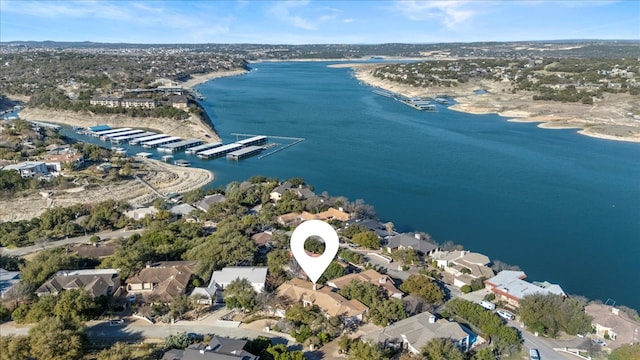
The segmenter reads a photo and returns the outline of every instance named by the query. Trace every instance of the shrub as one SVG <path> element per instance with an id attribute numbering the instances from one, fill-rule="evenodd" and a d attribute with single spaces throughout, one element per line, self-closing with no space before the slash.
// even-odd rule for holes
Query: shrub
<path id="1" fill-rule="evenodd" d="M 461 287 L 461 291 L 466 294 L 466 293 L 470 293 L 472 290 L 471 286 L 467 285 L 465 285 Z"/>

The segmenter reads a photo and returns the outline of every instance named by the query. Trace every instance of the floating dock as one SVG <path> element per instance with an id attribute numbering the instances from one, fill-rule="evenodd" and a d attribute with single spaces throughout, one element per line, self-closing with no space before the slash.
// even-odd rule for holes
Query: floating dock
<path id="1" fill-rule="evenodd" d="M 89 127 L 86 129 L 90 132 L 95 132 L 107 130 L 111 129 L 112 128 L 108 125 L 102 124 L 104 125 L 97 125 Z"/>
<path id="2" fill-rule="evenodd" d="M 190 166 L 190 162 L 185 160 L 176 160 L 174 163 L 175 165 L 183 167 L 188 167 Z"/>
<path id="3" fill-rule="evenodd" d="M 243 146 L 239 144 L 234 143 L 203 151 L 197 153 L 197 157 L 204 159 L 210 159 L 222 156 L 226 154 L 243 148 Z"/>
<path id="4" fill-rule="evenodd" d="M 267 139 L 267 136 L 259 135 L 258 136 L 254 136 L 249 138 L 237 141 L 235 143 L 243 146 L 260 145 L 266 143 Z"/>
<path id="5" fill-rule="evenodd" d="M 161 157 L 162 161 L 166 162 L 170 162 L 168 161 L 173 160 L 174 156 L 172 155 L 165 155 Z"/>
<path id="6" fill-rule="evenodd" d="M 226 154 L 226 158 L 230 160 L 239 160 L 252 156 L 261 152 L 265 149 L 264 148 L 260 146 L 251 145 L 235 151 Z"/>
<path id="7" fill-rule="evenodd" d="M 221 142 L 216 142 L 212 143 L 209 143 L 189 148 L 184 152 L 187 154 L 194 155 L 200 152 L 222 146 L 224 144 Z"/>
<path id="8" fill-rule="evenodd" d="M 103 135 L 100 138 L 101 140 L 106 141 L 110 140 L 112 138 L 122 136 L 132 135 L 137 134 L 144 133 L 144 131 L 135 129 L 133 130 L 132 130 Z"/>
<path id="9" fill-rule="evenodd" d="M 177 142 L 161 146 L 157 150 L 160 152 L 166 152 L 171 153 L 180 151 L 200 145 L 204 142 L 199 139 L 195 139 L 190 139 Z"/>
<path id="10" fill-rule="evenodd" d="M 143 158 L 147 158 L 153 155 L 152 153 L 146 152 L 139 152 L 141 153 L 137 153 L 136 156 L 137 157 Z"/>
<path id="11" fill-rule="evenodd" d="M 141 133 L 130 135 L 121 135 L 111 138 L 110 141 L 117 144 L 123 142 L 128 142 L 131 140 L 143 137 L 154 135 L 158 134 L 154 132 L 143 132 Z"/>
<path id="12" fill-rule="evenodd" d="M 144 137 L 136 138 L 129 141 L 130 145 L 135 145 L 163 138 L 171 137 L 167 134 L 154 134 L 156 135 L 151 135 Z"/>
<path id="13" fill-rule="evenodd" d="M 448 105 L 449 104 L 449 100 L 445 98 L 439 97 L 435 98 L 434 100 L 440 104 L 444 105 Z"/>
<path id="14" fill-rule="evenodd" d="M 95 137 L 101 137 L 105 135 L 114 134 L 129 131 L 134 129 L 130 128 L 115 128 L 117 129 L 112 129 L 94 132 L 90 133 Z"/>
<path id="15" fill-rule="evenodd" d="M 182 138 L 174 136 L 169 136 L 171 137 L 162 138 L 150 141 L 140 143 L 145 148 L 155 148 L 164 145 L 174 143 L 181 141 L 182 141 Z"/>

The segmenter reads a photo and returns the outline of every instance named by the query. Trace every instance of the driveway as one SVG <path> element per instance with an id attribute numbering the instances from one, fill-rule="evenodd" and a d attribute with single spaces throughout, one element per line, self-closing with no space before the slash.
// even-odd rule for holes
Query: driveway
<path id="1" fill-rule="evenodd" d="M 22 256 L 40 251 L 46 249 L 73 244 L 88 243 L 90 238 L 95 235 L 99 236 L 103 240 L 107 240 L 122 237 L 127 238 L 134 234 L 143 232 L 146 229 L 129 230 L 128 231 L 122 230 L 109 231 L 92 234 L 87 234 L 86 236 L 82 236 L 55 241 L 50 241 L 43 244 L 10 249 L 5 247 L 0 247 L 0 253 L 13 256 Z"/>

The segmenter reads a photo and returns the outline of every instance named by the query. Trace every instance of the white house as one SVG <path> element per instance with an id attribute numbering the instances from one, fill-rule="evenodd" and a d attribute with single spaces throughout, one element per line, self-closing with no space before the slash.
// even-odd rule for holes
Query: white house
<path id="1" fill-rule="evenodd" d="M 20 173 L 21 177 L 26 178 L 38 176 L 43 176 L 49 173 L 45 162 L 26 161 L 16 164 L 12 164 L 6 166 L 2 169 L 7 171 L 12 170 L 16 171 Z"/>
<path id="2" fill-rule="evenodd" d="M 211 278 L 208 288 L 198 287 L 194 288 L 190 296 L 197 296 L 201 298 L 198 302 L 205 303 L 211 303 L 216 300 L 221 300 L 224 289 L 233 281 L 237 279 L 247 279 L 257 293 L 263 292 L 265 288 L 266 276 L 268 267 L 226 267 L 221 270 L 213 272 Z"/>

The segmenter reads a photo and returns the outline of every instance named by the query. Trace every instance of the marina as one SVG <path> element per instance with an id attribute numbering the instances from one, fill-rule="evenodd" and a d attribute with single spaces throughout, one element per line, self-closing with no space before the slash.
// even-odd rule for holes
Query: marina
<path id="1" fill-rule="evenodd" d="M 202 159 L 210 159 L 222 156 L 226 154 L 243 148 L 242 144 L 233 143 L 231 144 L 225 145 L 208 150 L 197 153 L 197 156 Z"/>
<path id="2" fill-rule="evenodd" d="M 177 142 L 169 144 L 164 145 L 158 148 L 158 152 L 167 152 L 171 153 L 180 151 L 200 145 L 204 142 L 199 139 L 191 138 L 193 139 L 184 140 Z"/>
<path id="3" fill-rule="evenodd" d="M 144 132 L 143 130 L 134 129 L 134 130 L 125 131 L 112 134 L 107 134 L 100 137 L 101 140 L 106 141 L 110 140 L 112 138 L 122 136 L 132 135 L 141 133 L 145 133 Z"/>
<path id="4" fill-rule="evenodd" d="M 256 145 L 260 145 L 266 143 L 267 139 L 267 137 L 262 135 L 257 135 L 259 136 L 255 136 L 245 139 L 236 141 L 235 143 L 238 144 L 245 146 Z"/>
<path id="5" fill-rule="evenodd" d="M 154 132 L 144 132 L 140 133 L 131 135 L 121 135 L 114 137 L 110 139 L 111 142 L 117 144 L 123 142 L 128 142 L 131 140 L 143 137 L 154 135 L 157 134 Z"/>
<path id="6" fill-rule="evenodd" d="M 264 148 L 260 146 L 252 145 L 241 149 L 231 152 L 226 155 L 226 158 L 230 160 L 240 160 L 244 158 L 252 156 L 261 152 L 265 149 Z"/>
<path id="7" fill-rule="evenodd" d="M 209 143 L 200 145 L 190 148 L 188 148 L 185 152 L 185 153 L 190 155 L 194 155 L 200 152 L 218 147 L 223 145 L 223 143 L 221 142 L 212 142 L 214 143 Z"/>
<path id="8" fill-rule="evenodd" d="M 142 147 L 147 148 L 154 148 L 167 144 L 175 143 L 180 141 L 183 139 L 182 138 L 175 136 L 171 136 L 164 138 L 160 138 L 158 139 L 145 142 L 141 142 Z"/>
<path id="9" fill-rule="evenodd" d="M 151 135 L 144 137 L 136 138 L 129 141 L 130 145 L 136 145 L 155 140 L 163 138 L 171 137 L 167 134 L 154 134 L 156 135 Z"/>
<path id="10" fill-rule="evenodd" d="M 111 129 L 99 131 L 93 131 L 91 132 L 92 136 L 100 138 L 101 137 L 107 135 L 125 132 L 127 131 L 134 130 L 131 128 L 117 128 L 115 129 Z"/>
<path id="11" fill-rule="evenodd" d="M 111 129 L 112 128 L 108 125 L 102 124 L 104 125 L 97 125 L 89 127 L 88 127 L 87 131 L 92 132 L 97 132 Z"/>
<path id="12" fill-rule="evenodd" d="M 449 100 L 446 99 L 441 97 L 436 97 L 438 98 L 433 99 L 440 104 L 444 105 L 448 105 L 449 104 Z"/>

